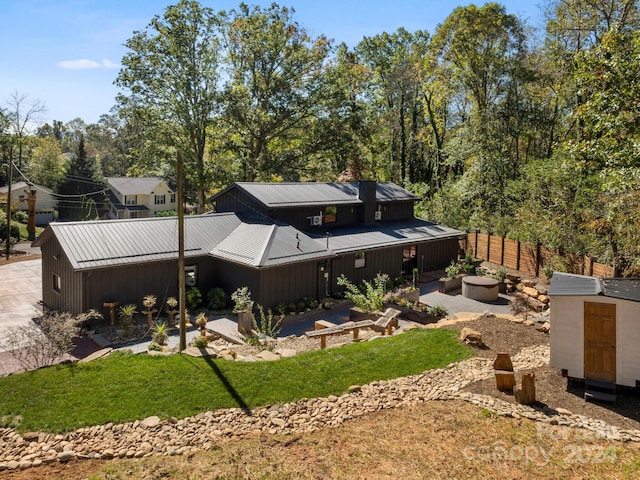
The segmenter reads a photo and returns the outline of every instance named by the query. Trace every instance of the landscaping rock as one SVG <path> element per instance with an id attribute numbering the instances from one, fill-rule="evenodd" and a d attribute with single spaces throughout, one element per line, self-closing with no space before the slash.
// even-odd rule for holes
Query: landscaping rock
<path id="1" fill-rule="evenodd" d="M 536 298 L 541 294 L 534 288 L 525 286 L 522 290 L 522 292 L 530 297 L 535 298 Z"/>
<path id="2" fill-rule="evenodd" d="M 160 423 L 160 418 L 157 416 L 150 416 L 141 421 L 141 425 L 145 427 L 146 428 L 153 428 L 157 427 Z"/>
<path id="3" fill-rule="evenodd" d="M 280 359 L 279 355 L 273 352 L 266 350 L 265 350 L 256 355 L 256 358 L 266 361 L 275 361 Z"/>
<path id="4" fill-rule="evenodd" d="M 482 339 L 481 333 L 468 327 L 464 327 L 461 331 L 459 339 L 462 342 L 468 345 L 479 347 L 484 347 L 484 343 Z"/>

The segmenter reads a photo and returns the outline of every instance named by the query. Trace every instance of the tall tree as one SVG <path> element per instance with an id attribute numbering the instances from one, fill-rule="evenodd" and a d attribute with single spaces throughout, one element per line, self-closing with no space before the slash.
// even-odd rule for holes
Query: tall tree
<path id="1" fill-rule="evenodd" d="M 61 179 L 65 171 L 67 160 L 63 154 L 58 141 L 53 137 L 46 137 L 44 138 L 39 138 L 26 171 L 27 177 L 36 184 L 55 189 L 58 183 Z"/>
<path id="2" fill-rule="evenodd" d="M 473 5 L 456 8 L 433 35 L 432 47 L 440 63 L 440 67 L 450 71 L 459 109 L 457 116 L 461 135 L 473 141 L 461 149 L 448 151 L 453 155 L 465 155 L 459 161 L 465 165 L 466 202 L 474 206 L 473 227 L 496 228 L 512 213 L 509 198 L 504 194 L 508 181 L 517 178 L 520 165 L 520 138 L 523 126 L 524 102 L 524 85 L 532 78 L 526 66 L 527 50 L 525 25 L 514 15 L 507 14 L 504 7 L 496 3 L 488 3 L 481 7 Z"/>
<path id="3" fill-rule="evenodd" d="M 21 170 L 23 161 L 23 149 L 26 139 L 36 127 L 41 120 L 41 116 L 46 110 L 44 103 L 37 99 L 30 99 L 27 94 L 20 93 L 16 90 L 10 94 L 7 104 L 7 117 L 9 121 L 9 130 L 13 137 L 17 148 L 17 167 Z"/>
<path id="4" fill-rule="evenodd" d="M 85 147 L 84 136 L 80 136 L 77 151 L 56 191 L 59 196 L 58 210 L 61 218 L 71 220 L 90 220 L 98 218 L 105 200 L 106 183 L 104 179 L 99 173 L 95 158 L 88 157 Z"/>
<path id="5" fill-rule="evenodd" d="M 330 49 L 330 43 L 323 35 L 313 40 L 292 18 L 293 11 L 275 4 L 264 10 L 257 6 L 251 8 L 244 3 L 226 15 L 225 37 L 229 80 L 225 88 L 226 105 L 225 117 L 229 125 L 230 148 L 241 158 L 241 177 L 246 180 L 268 179 L 271 175 L 278 174 L 291 178 L 300 167 L 300 153 L 298 149 L 298 138 L 316 115 L 325 95 L 323 79 L 324 64 Z"/>
<path id="6" fill-rule="evenodd" d="M 155 16 L 145 30 L 136 32 L 125 44 L 129 51 L 122 60 L 122 67 L 116 80 L 116 85 L 128 90 L 128 96 L 122 95 L 118 101 L 134 115 L 148 123 L 152 129 L 160 132 L 162 140 L 170 147 L 183 150 L 188 172 L 197 192 L 198 213 L 204 212 L 206 189 L 212 178 L 212 172 L 205 163 L 207 131 L 218 108 L 219 50 L 220 18 L 210 9 L 202 6 L 196 1 L 181 0 L 178 4 L 166 8 L 163 17 Z"/>
<path id="7" fill-rule="evenodd" d="M 424 115 L 422 110 L 420 77 L 419 73 L 427 47 L 429 36 L 426 32 L 418 31 L 413 34 L 401 28 L 392 34 L 384 33 L 371 37 L 365 37 L 356 48 L 361 60 L 372 72 L 374 88 L 370 92 L 370 99 L 378 106 L 381 113 L 380 121 L 383 126 L 383 134 L 380 138 L 385 145 L 383 151 L 387 161 L 387 177 L 400 182 L 415 182 L 420 180 L 419 172 L 422 168 L 422 156 L 423 150 L 420 140 L 421 132 L 424 126 Z"/>

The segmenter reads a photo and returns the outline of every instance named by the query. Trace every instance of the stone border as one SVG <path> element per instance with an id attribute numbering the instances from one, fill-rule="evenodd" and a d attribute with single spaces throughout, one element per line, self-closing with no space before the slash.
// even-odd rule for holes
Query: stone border
<path id="1" fill-rule="evenodd" d="M 420 404 L 430 400 L 464 400 L 500 416 L 528 419 L 550 425 L 559 425 L 593 431 L 597 437 L 608 440 L 640 442 L 640 430 L 623 430 L 599 420 L 573 414 L 567 410 L 539 409 L 503 401 L 494 397 L 460 391 L 471 383 L 491 377 L 494 373 L 490 359 L 475 357 L 438 369 L 426 371 L 418 375 L 350 387 L 350 393 L 259 408 L 251 411 L 235 408 L 204 412 L 191 417 L 162 421 L 156 416 L 123 424 L 109 424 L 79 429 L 63 435 L 59 434 L 31 432 L 21 435 L 11 428 L 0 429 L 0 470 L 29 468 L 53 462 L 65 462 L 76 459 L 140 458 L 154 456 L 192 455 L 199 451 L 212 449 L 215 443 L 222 438 L 237 437 L 253 433 L 282 434 L 305 433 L 328 427 L 333 427 L 376 411 Z M 548 363 L 549 347 L 544 344 L 524 349 L 513 357 L 514 369 L 523 370 L 535 368 Z"/>

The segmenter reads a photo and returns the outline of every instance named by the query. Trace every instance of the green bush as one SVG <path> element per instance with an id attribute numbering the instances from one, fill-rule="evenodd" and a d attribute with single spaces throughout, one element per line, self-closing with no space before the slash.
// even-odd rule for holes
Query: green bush
<path id="1" fill-rule="evenodd" d="M 0 219 L 0 241 L 5 241 L 7 237 L 6 235 L 7 227 L 6 219 L 6 215 L 3 215 Z M 20 227 L 18 223 L 12 222 L 10 228 L 10 237 L 19 241 L 20 237 Z M 4 248 L 4 245 L 0 245 L 0 248 Z"/>
<path id="2" fill-rule="evenodd" d="M 12 220 L 16 220 L 15 221 L 23 224 L 27 224 L 28 222 L 28 214 L 25 212 L 21 210 L 16 210 L 12 212 Z"/>
<path id="3" fill-rule="evenodd" d="M 276 313 L 282 316 L 286 314 L 287 312 L 287 305 L 283 303 L 280 303 L 276 305 L 275 309 Z"/>
<path id="4" fill-rule="evenodd" d="M 460 273 L 461 267 L 460 265 L 452 261 L 450 265 L 445 268 L 445 272 L 446 272 L 448 278 L 454 278 Z"/>
<path id="5" fill-rule="evenodd" d="M 208 305 L 211 310 L 221 310 L 226 308 L 227 302 L 227 296 L 224 290 L 220 287 L 216 287 L 208 292 L 207 297 L 208 301 Z"/>
<path id="6" fill-rule="evenodd" d="M 202 294 L 197 287 L 190 287 L 186 292 L 186 298 L 187 304 L 189 308 L 194 309 L 198 307 L 202 302 Z"/>
<path id="7" fill-rule="evenodd" d="M 234 303 L 233 313 L 250 312 L 253 308 L 253 301 L 251 298 L 251 293 L 248 289 L 248 287 L 237 288 L 232 294 L 231 297 Z"/>
<path id="8" fill-rule="evenodd" d="M 444 317 L 448 315 L 448 310 L 443 305 L 437 304 L 436 305 L 430 306 L 428 310 L 428 314 L 438 317 Z"/>
<path id="9" fill-rule="evenodd" d="M 159 344 L 155 342 L 151 342 L 148 347 L 148 350 L 151 351 L 162 351 L 162 347 Z"/>
<path id="10" fill-rule="evenodd" d="M 201 349 L 207 348 L 208 344 L 208 341 L 206 337 L 202 336 L 198 336 L 194 338 L 192 342 L 192 346 L 196 348 Z"/>
<path id="11" fill-rule="evenodd" d="M 383 306 L 383 299 L 386 292 L 386 284 L 389 276 L 379 274 L 370 282 L 363 279 L 361 287 L 359 287 L 350 282 L 343 274 L 337 278 L 337 285 L 346 286 L 345 297 L 354 303 L 357 308 L 367 313 L 373 313 L 381 310 Z"/>

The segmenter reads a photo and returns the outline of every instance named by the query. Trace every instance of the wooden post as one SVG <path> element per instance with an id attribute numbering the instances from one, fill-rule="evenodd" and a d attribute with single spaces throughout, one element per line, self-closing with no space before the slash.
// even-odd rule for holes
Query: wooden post
<path id="1" fill-rule="evenodd" d="M 522 386 L 515 389 L 514 393 L 516 402 L 525 405 L 532 405 L 536 402 L 535 397 L 535 375 L 533 371 L 529 373 L 522 374 Z"/>
<path id="2" fill-rule="evenodd" d="M 521 251 L 521 245 L 520 240 L 517 240 L 516 249 L 516 270 L 520 271 Z"/>
<path id="3" fill-rule="evenodd" d="M 505 244 L 506 232 L 503 232 L 503 234 L 501 240 L 501 258 L 500 265 L 504 266 L 505 248 Z"/>
<path id="4" fill-rule="evenodd" d="M 496 380 L 496 386 L 499 391 L 507 393 L 512 393 L 515 385 L 515 375 L 514 375 L 512 362 L 509 355 L 505 353 L 499 353 L 494 363 L 494 372 Z"/>
<path id="5" fill-rule="evenodd" d="M 541 244 L 538 240 L 536 243 L 536 259 L 535 276 L 537 277 L 539 276 L 540 266 L 541 246 Z"/>
<path id="6" fill-rule="evenodd" d="M 475 244 L 474 257 L 479 258 L 478 251 L 478 238 L 479 230 L 476 230 L 475 233 Z"/>
<path id="7" fill-rule="evenodd" d="M 27 195 L 28 217 L 28 224 L 27 228 L 28 234 L 28 241 L 35 241 L 36 223 L 35 221 L 36 217 L 36 190 L 33 186 L 28 190 L 24 190 Z"/>
<path id="8" fill-rule="evenodd" d="M 186 306 L 185 273 L 184 269 L 185 265 L 184 250 L 184 215 L 183 192 L 183 162 L 182 151 L 178 149 L 177 156 L 177 162 L 176 166 L 177 182 L 178 218 L 178 277 L 179 299 L 180 324 L 179 347 L 180 352 L 186 349 Z"/>
<path id="9" fill-rule="evenodd" d="M 490 246 L 491 236 L 491 232 L 487 232 L 487 252 L 486 261 L 491 262 L 490 257 Z"/>

